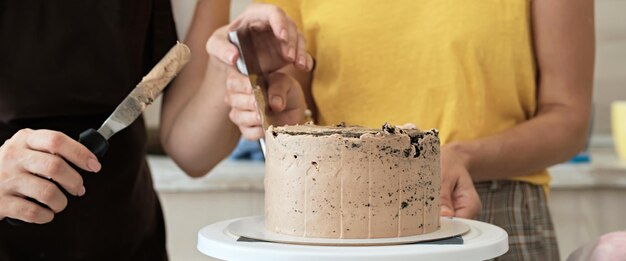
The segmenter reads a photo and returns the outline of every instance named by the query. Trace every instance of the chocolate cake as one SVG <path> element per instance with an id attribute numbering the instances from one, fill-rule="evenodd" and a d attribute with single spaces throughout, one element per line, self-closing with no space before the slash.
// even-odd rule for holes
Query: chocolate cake
<path id="1" fill-rule="evenodd" d="M 265 185 L 265 227 L 277 233 L 304 237 L 365 239 L 409 236 L 432 232 L 439 228 L 439 192 L 440 188 L 439 165 L 439 139 L 437 130 L 423 131 L 416 129 L 403 129 L 386 124 L 380 129 L 370 129 L 359 127 L 323 127 L 312 125 L 300 125 L 268 128 L 266 135 L 267 149 Z"/>

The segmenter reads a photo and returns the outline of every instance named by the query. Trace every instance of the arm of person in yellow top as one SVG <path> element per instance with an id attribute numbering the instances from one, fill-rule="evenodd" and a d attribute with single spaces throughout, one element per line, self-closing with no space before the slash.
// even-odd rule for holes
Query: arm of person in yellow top
<path id="1" fill-rule="evenodd" d="M 235 72 L 234 65 L 239 54 L 236 47 L 228 42 L 227 35 L 229 30 L 228 21 L 230 1 L 212 0 L 202 0 L 197 2 L 194 17 L 185 41 L 192 51 L 192 59 L 168 89 L 164 96 L 161 118 L 161 140 L 164 148 L 173 160 L 190 176 L 200 176 L 207 173 L 230 153 L 239 140 L 240 134 L 236 126 L 228 118 L 231 108 L 223 102 L 227 92 L 227 75 Z M 302 51 L 298 50 L 298 41 L 302 41 L 298 33 L 293 33 L 295 26 L 284 21 L 261 15 L 264 6 L 254 5 L 243 12 L 251 19 L 237 22 L 252 24 L 267 20 L 271 21 L 271 29 L 281 40 L 282 56 L 284 63 L 295 63 Z M 312 60 L 306 58 L 304 65 L 297 65 L 302 68 L 312 68 Z M 245 79 L 244 75 L 238 74 L 238 79 Z"/>
<path id="2" fill-rule="evenodd" d="M 539 171 L 551 165 L 568 160 L 583 148 L 588 134 L 592 89 L 594 58 L 594 2 L 587 0 L 562 0 L 542 1 L 533 1 L 532 14 L 533 36 L 538 72 L 538 105 L 536 115 L 524 123 L 496 135 L 472 141 L 450 143 L 443 147 L 443 154 L 447 154 L 448 168 L 443 171 L 448 171 L 452 168 L 468 170 L 475 181 L 510 178 Z"/>

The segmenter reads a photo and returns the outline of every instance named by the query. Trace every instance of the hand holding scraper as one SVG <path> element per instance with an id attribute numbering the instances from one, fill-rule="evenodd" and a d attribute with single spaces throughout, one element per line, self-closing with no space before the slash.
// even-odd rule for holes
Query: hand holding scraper
<path id="1" fill-rule="evenodd" d="M 273 112 L 269 104 L 268 90 L 271 84 L 269 75 L 292 63 L 295 65 L 296 61 L 295 57 L 289 58 L 281 49 L 285 43 L 275 35 L 271 28 L 262 28 L 251 26 L 242 26 L 235 31 L 229 32 L 228 37 L 230 42 L 238 48 L 239 54 L 236 64 L 237 70 L 248 78 L 253 91 L 254 98 L 257 106 L 256 108 L 261 120 L 261 125 L 264 131 L 271 125 L 280 125 L 283 120 Z M 304 52 L 304 56 L 300 57 L 304 60 L 296 68 L 302 70 L 311 71 L 313 62 L 310 55 Z M 266 153 L 265 143 L 263 137 L 259 140 L 264 156 Z M 304 48 L 302 40 L 299 47 Z M 304 102 L 303 96 L 301 101 Z M 304 114 L 309 110 L 305 110 Z"/>

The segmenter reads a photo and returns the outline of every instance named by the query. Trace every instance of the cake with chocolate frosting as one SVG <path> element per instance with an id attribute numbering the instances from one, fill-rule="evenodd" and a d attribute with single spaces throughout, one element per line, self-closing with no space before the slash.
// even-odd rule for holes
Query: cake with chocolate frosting
<path id="1" fill-rule="evenodd" d="M 267 229 L 278 233 L 303 237 L 361 239 L 411 236 L 433 232 L 439 228 L 439 192 L 440 188 L 439 165 L 439 139 L 437 130 L 423 131 L 416 129 L 403 129 L 386 124 L 380 129 L 371 129 L 359 127 L 323 127 L 312 125 L 269 127 L 266 133 L 267 150 L 265 185 L 265 225 Z"/>

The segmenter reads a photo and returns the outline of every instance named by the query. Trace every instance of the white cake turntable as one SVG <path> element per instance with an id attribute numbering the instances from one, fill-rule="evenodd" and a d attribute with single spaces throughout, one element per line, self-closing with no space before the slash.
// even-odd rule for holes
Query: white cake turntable
<path id="1" fill-rule="evenodd" d="M 422 235 L 396 238 L 366 239 L 339 239 L 307 238 L 278 234 L 265 229 L 262 216 L 251 216 L 223 221 L 206 226 L 198 232 L 198 250 L 206 255 L 223 260 L 296 260 L 300 261 L 309 260 L 456 260 L 484 260 L 500 256 L 508 251 L 508 235 L 502 228 L 486 223 L 473 220 L 458 218 L 441 218 L 441 228 L 434 232 Z M 451 243 L 450 238 L 458 239 Z"/>

